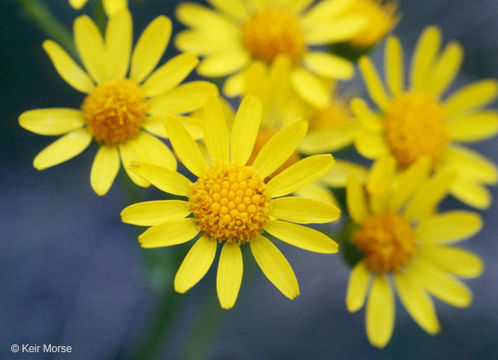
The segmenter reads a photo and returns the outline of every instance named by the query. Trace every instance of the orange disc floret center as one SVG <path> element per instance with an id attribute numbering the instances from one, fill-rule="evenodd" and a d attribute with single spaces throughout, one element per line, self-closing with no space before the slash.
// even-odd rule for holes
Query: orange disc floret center
<path id="1" fill-rule="evenodd" d="M 436 100 L 426 95 L 414 92 L 408 92 L 401 95 L 394 100 L 387 110 L 385 116 L 385 134 L 387 142 L 393 154 L 400 165 L 405 167 L 410 165 L 423 156 L 429 157 L 433 162 L 437 162 L 443 153 L 447 146 L 448 140 L 448 132 L 443 108 Z"/>
<path id="2" fill-rule="evenodd" d="M 118 79 L 103 83 L 93 90 L 85 99 L 82 106 L 82 110 L 89 130 L 93 137 L 100 143 L 110 146 L 115 146 L 123 143 L 138 134 L 141 126 L 146 117 L 147 113 L 146 99 L 144 94 L 140 88 L 130 80 L 122 79 Z"/>
<path id="3" fill-rule="evenodd" d="M 408 220 L 396 213 L 385 213 L 383 214 L 370 216 L 363 221 L 360 229 L 353 233 L 352 237 L 352 241 L 364 255 L 364 259 L 369 269 L 374 272 L 378 273 L 395 272 L 407 264 L 411 259 L 415 251 L 415 243 L 414 232 Z"/>
<path id="4" fill-rule="evenodd" d="M 190 206 L 197 224 L 205 235 L 215 240 L 232 242 L 242 244 L 250 241 L 262 233 L 269 219 L 270 207 L 270 198 L 266 191 L 266 185 L 258 174 L 252 167 L 233 164 L 215 164 L 208 168 L 193 185 L 189 200 Z"/>
<path id="5" fill-rule="evenodd" d="M 247 21 L 242 28 L 242 41 L 247 50 L 255 57 L 269 63 L 273 61 L 278 55 L 287 55 L 292 61 L 297 61 L 304 55 L 306 48 L 303 35 L 300 27 L 298 18 L 293 14 L 280 10 L 266 10 L 258 13 Z"/>

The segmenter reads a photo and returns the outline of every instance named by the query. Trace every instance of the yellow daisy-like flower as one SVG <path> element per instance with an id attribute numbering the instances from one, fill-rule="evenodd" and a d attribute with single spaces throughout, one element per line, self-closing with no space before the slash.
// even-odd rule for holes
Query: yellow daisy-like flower
<path id="1" fill-rule="evenodd" d="M 368 24 L 364 30 L 348 41 L 348 43 L 355 47 L 362 48 L 367 48 L 375 45 L 381 41 L 387 34 L 391 32 L 398 23 L 400 19 L 397 2 L 394 0 L 388 0 L 384 2 L 383 0 L 357 0 L 348 11 L 348 14 L 357 14 L 365 16 L 368 20 Z"/>
<path id="2" fill-rule="evenodd" d="M 103 6 L 105 11 L 108 16 L 112 16 L 113 15 L 119 11 L 125 9 L 127 9 L 127 0 L 102 0 Z M 69 0 L 69 4 L 75 9 L 78 10 L 85 6 L 85 4 L 89 1 L 87 0 Z"/>
<path id="3" fill-rule="evenodd" d="M 179 85 L 198 63 L 197 57 L 191 53 L 181 54 L 167 62 L 151 74 L 165 51 L 171 35 L 171 21 L 163 16 L 156 18 L 141 35 L 132 54 L 132 22 L 130 13 L 125 9 L 110 17 L 104 41 L 95 24 L 86 16 L 78 17 L 74 24 L 75 43 L 83 64 L 88 72 L 83 71 L 58 44 L 47 39 L 43 46 L 61 77 L 75 89 L 87 94 L 80 109 L 54 108 L 25 111 L 18 119 L 21 127 L 41 135 L 64 135 L 40 152 L 34 159 L 34 167 L 39 171 L 71 159 L 87 148 L 94 138 L 100 146 L 91 169 L 90 180 L 94 191 L 99 195 L 107 194 L 120 168 L 120 158 L 129 176 L 136 184 L 145 187 L 151 184 L 127 169 L 131 160 L 141 160 L 159 164 L 172 169 L 176 168 L 176 160 L 167 146 L 151 134 L 167 138 L 163 123 L 163 115 L 189 113 L 203 106 L 208 95 L 217 94 L 217 89 L 213 84 L 198 81 Z M 201 137 L 200 119 L 186 117 L 182 118 L 197 137 Z"/>
<path id="4" fill-rule="evenodd" d="M 182 175 L 169 169 L 141 162 L 132 162 L 132 169 L 160 189 L 171 194 L 188 197 L 188 201 L 178 200 L 169 200 L 138 203 L 125 208 L 121 214 L 123 222 L 152 227 L 139 236 L 141 246 L 147 248 L 169 246 L 184 243 L 200 235 L 180 266 L 174 281 L 175 290 L 183 294 L 196 284 L 206 273 L 214 260 L 218 243 L 223 244 L 219 260 L 217 275 L 217 293 L 222 308 L 231 308 L 235 304 L 241 284 L 243 269 L 241 247 L 248 243 L 256 261 L 268 279 L 286 296 L 291 299 L 299 295 L 298 283 L 291 266 L 273 243 L 263 236 L 263 231 L 296 247 L 320 253 L 336 253 L 339 246 L 322 232 L 294 223 L 325 223 L 339 219 L 340 210 L 336 207 L 315 200 L 285 196 L 316 180 L 333 166 L 332 155 L 318 155 L 301 160 L 267 182 L 263 180 L 276 169 L 293 153 L 306 132 L 306 123 L 302 121 L 293 122 L 272 137 L 260 152 L 251 166 L 247 165 L 255 142 L 261 118 L 261 103 L 257 97 L 248 96 L 244 98 L 235 116 L 230 137 L 221 103 L 214 97 L 208 98 L 204 111 L 204 139 L 211 161 L 207 161 L 195 141 L 175 117 L 169 117 L 166 121 L 166 127 L 177 156 L 198 179 L 193 183 Z"/>
<path id="5" fill-rule="evenodd" d="M 435 170 L 450 168 L 456 171 L 457 175 L 451 187 L 451 193 L 460 200 L 472 206 L 483 209 L 491 204 L 491 195 L 484 185 L 498 183 L 498 172 L 495 164 L 474 151 L 457 144 L 479 141 L 496 135 L 498 131 L 498 115 L 495 111 L 482 109 L 494 101 L 498 92 L 498 82 L 493 79 L 484 80 L 466 86 L 443 100 L 442 97 L 457 75 L 463 58 L 463 50 L 457 42 L 450 42 L 440 53 L 441 31 L 436 27 L 430 26 L 423 32 L 417 44 L 411 65 L 410 85 L 405 88 L 402 46 L 396 37 L 388 38 L 385 49 L 385 76 L 390 95 L 386 91 L 369 58 L 365 57 L 360 59 L 359 66 L 371 97 L 379 108 L 380 113 L 373 113 L 362 99 L 354 99 L 351 104 L 351 109 L 362 124 L 362 130 L 356 138 L 356 149 L 366 157 L 375 159 L 391 154 L 400 166 L 406 168 L 422 156 L 429 157 Z"/>
<path id="6" fill-rule="evenodd" d="M 480 216 L 473 212 L 457 210 L 440 213 L 436 212 L 438 204 L 446 195 L 454 176 L 452 172 L 440 172 L 432 177 L 427 177 L 432 167 L 428 158 L 421 158 L 401 174 L 395 175 L 395 161 L 391 156 L 375 162 L 364 185 L 353 176 L 348 179 L 346 198 L 350 215 L 359 228 L 351 234 L 350 240 L 363 256 L 351 272 L 346 300 L 347 310 L 354 312 L 360 309 L 368 296 L 366 308 L 366 331 L 370 343 L 378 347 L 384 347 L 390 339 L 393 331 L 395 314 L 395 298 L 393 292 L 393 285 L 404 307 L 421 328 L 432 335 L 440 331 L 440 327 L 430 295 L 457 307 L 468 307 L 472 300 L 472 292 L 456 277 L 474 277 L 480 275 L 483 269 L 483 264 L 479 257 L 469 252 L 449 245 L 466 239 L 478 232 L 482 226 Z"/>
<path id="7" fill-rule="evenodd" d="M 291 64 L 288 58 L 280 56 L 268 67 L 258 61 L 250 65 L 244 76 L 243 94 L 253 94 L 258 96 L 262 99 L 263 107 L 263 117 L 261 126 L 249 164 L 253 161 L 261 149 L 271 137 L 283 127 L 296 119 L 301 119 L 308 122 L 310 130 L 306 135 L 294 154 L 278 169 L 270 176 L 275 176 L 283 170 L 298 161 L 305 154 L 314 154 L 339 150 L 353 143 L 358 127 L 357 122 L 351 119 L 349 111 L 339 98 L 331 95 L 324 101 L 325 105 L 311 105 L 303 101 L 292 91 L 288 75 L 291 70 Z M 366 176 L 366 170 L 360 166 L 347 161 L 336 159 L 334 167 L 316 182 L 300 189 L 297 194 L 304 197 L 318 199 L 332 204 L 336 203 L 333 195 L 327 187 L 344 187 L 349 173 L 354 173 L 362 179 Z M 332 88 L 329 80 L 327 87 Z"/>
<path id="8" fill-rule="evenodd" d="M 317 96 L 326 96 L 328 90 L 320 83 L 319 78 L 351 79 L 355 69 L 349 61 L 337 56 L 329 54 L 316 48 L 328 44 L 346 41 L 352 38 L 365 27 L 367 19 L 361 15 L 343 15 L 355 0 L 329 0 L 319 1 L 315 5 L 313 0 L 282 0 L 278 1 L 260 0 L 207 0 L 215 9 L 215 11 L 194 3 L 181 3 L 177 9 L 178 20 L 191 28 L 178 34 L 175 39 L 177 47 L 183 51 L 192 51 L 205 57 L 197 69 L 201 75 L 211 77 L 230 76 L 224 84 L 224 93 L 229 96 L 241 95 L 243 71 L 254 61 L 262 61 L 270 65 L 278 55 L 287 55 L 292 61 L 293 66 L 291 77 L 295 90 L 306 99 L 312 99 Z"/>

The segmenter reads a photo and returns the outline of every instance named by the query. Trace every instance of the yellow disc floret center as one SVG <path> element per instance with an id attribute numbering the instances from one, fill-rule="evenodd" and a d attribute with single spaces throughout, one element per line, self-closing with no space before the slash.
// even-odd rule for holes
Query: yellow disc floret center
<path id="1" fill-rule="evenodd" d="M 280 10 L 266 10 L 258 13 L 247 21 L 242 28 L 242 41 L 247 50 L 255 57 L 269 63 L 273 61 L 278 55 L 287 55 L 292 61 L 297 61 L 304 55 L 306 48 L 303 35 L 299 24 L 299 20 L 294 14 Z"/>
<path id="2" fill-rule="evenodd" d="M 233 164 L 215 164 L 208 168 L 193 185 L 189 200 L 190 206 L 196 222 L 204 234 L 215 240 L 232 242 L 242 244 L 250 241 L 262 233 L 269 219 L 270 207 L 270 198 L 266 191 L 266 185 L 258 174 L 252 167 Z"/>
<path id="3" fill-rule="evenodd" d="M 115 146 L 123 143 L 138 134 L 141 126 L 147 115 L 146 99 L 144 94 L 140 88 L 130 80 L 122 79 L 118 79 L 102 83 L 89 94 L 85 99 L 82 106 L 82 110 L 89 130 L 93 137 L 100 143 L 111 146 Z"/>
<path id="4" fill-rule="evenodd" d="M 352 241 L 364 255 L 364 259 L 369 269 L 374 272 L 378 273 L 395 272 L 407 264 L 411 259 L 415 251 L 415 241 L 413 229 L 408 220 L 396 213 L 386 213 L 378 215 L 370 216 L 363 221 L 360 229 L 353 233 L 352 237 Z"/>
<path id="5" fill-rule="evenodd" d="M 385 123 L 386 139 L 389 146 L 398 163 L 402 166 L 409 166 L 422 156 L 428 156 L 434 163 L 440 158 L 447 146 L 448 140 L 448 130 L 445 122 L 444 109 L 439 103 L 431 97 L 420 93 L 412 92 L 407 92 L 397 97 L 388 108 L 385 115 Z"/>

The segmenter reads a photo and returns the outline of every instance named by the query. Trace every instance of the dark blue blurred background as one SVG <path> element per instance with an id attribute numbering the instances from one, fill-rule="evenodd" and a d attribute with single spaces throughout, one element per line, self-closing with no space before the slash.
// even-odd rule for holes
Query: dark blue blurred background
<path id="1" fill-rule="evenodd" d="M 124 359 L 134 352 L 159 310 L 172 309 L 178 314 L 171 318 L 170 330 L 160 341 L 160 358 L 173 359 L 184 357 L 199 359 L 498 359 L 498 253 L 497 249 L 498 209 L 495 202 L 489 211 L 482 213 L 486 226 L 477 237 L 463 245 L 479 254 L 487 263 L 483 277 L 466 282 L 474 292 L 474 303 L 469 309 L 457 309 L 435 301 L 443 332 L 434 337 L 426 334 L 409 318 L 398 302 L 395 330 L 391 343 L 381 352 L 367 343 L 364 327 L 364 311 L 352 315 L 346 312 L 344 301 L 349 271 L 339 256 L 329 256 L 310 253 L 278 243 L 292 265 L 300 282 L 301 296 L 293 301 L 286 300 L 255 268 L 252 258 L 247 256 L 245 276 L 236 307 L 230 311 L 221 311 L 215 302 L 215 267 L 202 282 L 188 293 L 165 305 L 157 299 L 170 288 L 176 265 L 170 254 L 184 254 L 191 244 L 173 249 L 142 250 L 136 240 L 137 230 L 120 222 L 119 213 L 125 206 L 140 199 L 157 199 L 162 196 L 154 190 L 128 192 L 133 187 L 125 176 L 119 177 L 106 198 L 98 198 L 89 186 L 89 172 L 96 147 L 92 147 L 76 158 L 62 165 L 40 172 L 32 167 L 32 158 L 53 139 L 23 131 L 17 124 L 17 116 L 27 109 L 47 107 L 79 107 L 83 96 L 70 88 L 56 73 L 41 46 L 46 36 L 29 21 L 16 0 L 1 0 L 0 5 L 0 278 L 0 359 L 49 359 L 50 355 L 11 354 L 10 347 L 12 343 L 71 345 L 74 351 L 69 355 L 59 355 L 60 359 Z M 443 29 L 445 40 L 455 39 L 463 44 L 467 54 L 459 84 L 485 77 L 498 76 L 498 4 L 496 0 L 400 0 L 403 18 L 397 30 L 409 54 L 423 26 L 436 23 Z M 131 1 L 136 35 L 157 15 L 164 14 L 172 18 L 176 1 Z M 57 17 L 69 28 L 78 13 L 70 8 L 65 0 L 47 2 Z M 498 162 L 498 141 L 494 138 L 475 147 Z M 213 341 L 206 355 L 197 354 L 192 340 Z M 381 45 L 374 57 L 380 62 L 383 49 Z M 170 44 L 167 56 L 177 54 Z M 492 188 L 493 196 L 498 198 L 498 189 Z"/>

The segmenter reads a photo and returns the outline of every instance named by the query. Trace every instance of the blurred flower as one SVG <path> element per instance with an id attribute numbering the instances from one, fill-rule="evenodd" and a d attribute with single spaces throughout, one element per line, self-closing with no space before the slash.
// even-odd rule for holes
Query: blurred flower
<path id="1" fill-rule="evenodd" d="M 350 275 L 346 301 L 347 309 L 353 313 L 362 307 L 368 294 L 366 310 L 366 330 L 369 341 L 375 346 L 384 347 L 390 340 L 394 326 L 395 304 L 392 282 L 403 305 L 417 324 L 430 334 L 436 334 L 441 329 L 429 294 L 456 307 L 468 307 L 472 300 L 472 293 L 457 277 L 474 277 L 480 275 L 483 269 L 483 264 L 479 257 L 467 251 L 447 245 L 461 241 L 477 233 L 482 225 L 479 214 L 467 211 L 450 211 L 438 214 L 437 206 L 446 195 L 453 178 L 453 172 L 443 171 L 432 177 L 428 177 L 431 166 L 430 161 L 425 157 L 418 160 L 403 173 L 395 175 L 395 161 L 391 156 L 374 162 L 364 185 L 353 176 L 348 179 L 347 190 L 347 204 L 351 217 L 358 227 L 352 234 L 350 240 L 364 256 L 355 266 Z"/>
<path id="2" fill-rule="evenodd" d="M 107 27 L 104 41 L 95 24 L 86 16 L 77 17 L 74 25 L 75 43 L 87 73 L 81 69 L 59 45 L 47 39 L 43 45 L 60 76 L 75 89 L 87 94 L 80 110 L 63 108 L 38 109 L 24 112 L 19 118 L 20 125 L 27 130 L 43 135 L 66 135 L 55 141 L 34 158 L 34 167 L 40 170 L 56 165 L 74 157 L 87 148 L 93 138 L 98 142 L 99 148 L 92 167 L 90 178 L 93 189 L 99 195 L 106 194 L 117 175 L 120 165 L 120 158 L 131 179 L 139 186 L 150 186 L 148 182 L 127 169 L 130 160 L 142 160 L 163 165 L 171 169 L 176 169 L 176 160 L 168 147 L 150 133 L 163 137 L 167 137 L 162 120 L 165 113 L 181 114 L 193 111 L 201 107 L 209 94 L 217 94 L 215 85 L 205 82 L 191 82 L 178 86 L 198 63 L 197 57 L 192 53 L 181 54 L 167 62 L 151 74 L 166 49 L 171 33 L 171 21 L 163 16 L 156 18 L 143 32 L 132 54 L 132 22 L 130 12 L 123 10 L 112 16 Z M 193 134 L 200 138 L 199 119 L 185 117 L 184 121 L 191 126 Z M 129 65 L 131 73 L 127 76 Z"/>
<path id="3" fill-rule="evenodd" d="M 253 62 L 258 60 L 270 65 L 278 55 L 287 55 L 291 60 L 293 65 L 291 75 L 292 83 L 296 91 L 306 100 L 323 99 L 328 96 L 328 89 L 320 82 L 318 78 L 350 79 L 354 72 L 354 67 L 348 60 L 325 52 L 318 47 L 326 44 L 342 42 L 350 39 L 365 27 L 366 19 L 359 15 L 343 15 L 353 0 L 328 0 L 320 1 L 313 5 L 313 0 L 286 0 L 267 2 L 243 0 L 224 1 L 220 0 L 207 0 L 215 9 L 215 11 L 194 3 L 181 3 L 177 9 L 178 20 L 191 28 L 178 34 L 175 39 L 177 47 L 183 51 L 192 51 L 205 57 L 198 67 L 199 74 L 211 77 L 230 76 L 224 84 L 224 93 L 229 96 L 240 95 L 242 90 L 243 72 Z"/>
<path id="4" fill-rule="evenodd" d="M 102 0 L 103 6 L 105 11 L 108 16 L 112 16 L 113 15 L 119 11 L 125 9 L 127 9 L 127 0 Z M 82 8 L 88 1 L 89 0 L 69 0 L 69 3 L 73 8 L 78 10 Z"/>
<path id="5" fill-rule="evenodd" d="M 355 47 L 362 48 L 367 48 L 375 45 L 381 41 L 387 34 L 391 32 L 400 20 L 400 16 L 397 10 L 398 6 L 396 0 L 389 0 L 384 2 L 383 0 L 357 0 L 351 7 L 346 14 L 351 15 L 357 14 L 364 16 L 368 19 L 368 24 L 364 30 L 348 41 L 348 43 Z"/>
<path id="6" fill-rule="evenodd" d="M 324 223 L 336 220 L 341 215 L 338 208 L 315 200 L 285 196 L 316 180 L 333 166 L 332 155 L 317 155 L 300 161 L 283 171 L 268 182 L 263 180 L 276 169 L 293 153 L 305 134 L 307 126 L 304 121 L 292 122 L 271 138 L 257 156 L 252 166 L 246 165 L 255 142 L 261 118 L 261 103 L 257 97 L 247 96 L 242 102 L 235 116 L 230 137 L 221 103 L 214 97 L 209 97 L 205 107 L 204 140 L 212 161 L 207 162 L 197 144 L 176 117 L 167 117 L 166 127 L 177 156 L 190 171 L 199 178 L 193 183 L 179 173 L 166 168 L 141 162 L 132 163 L 132 169 L 160 189 L 171 194 L 188 197 L 188 201 L 172 200 L 145 202 L 128 206 L 121 214 L 124 222 L 152 227 L 139 236 L 141 246 L 147 248 L 168 246 L 184 243 L 201 234 L 185 258 L 175 277 L 174 285 L 177 292 L 184 293 L 196 284 L 206 273 L 214 260 L 218 242 L 223 243 L 217 273 L 217 293 L 222 308 L 231 308 L 235 304 L 241 283 L 243 270 L 241 246 L 248 243 L 255 260 L 269 280 L 286 296 L 291 299 L 299 295 L 299 287 L 291 266 L 273 243 L 262 235 L 264 231 L 292 245 L 319 253 L 335 253 L 338 245 L 327 236 L 313 229 L 292 223 Z M 192 213 L 194 217 L 185 217 Z"/>
<path id="7" fill-rule="evenodd" d="M 249 163 L 250 165 L 269 138 L 290 122 L 299 119 L 308 121 L 310 130 L 294 153 L 268 178 L 275 176 L 283 170 L 297 161 L 303 156 L 299 154 L 313 154 L 336 151 L 352 144 L 358 128 L 357 122 L 351 118 L 349 110 L 340 98 L 334 94 L 332 83 L 328 81 L 323 81 L 327 88 L 331 89 L 328 99 L 325 104 L 310 105 L 302 100 L 292 91 L 288 74 L 291 70 L 291 62 L 284 56 L 278 56 L 269 67 L 259 61 L 254 61 L 244 74 L 243 89 L 241 93 L 258 95 L 262 100 L 263 106 L 263 115 L 261 127 Z M 296 195 L 319 200 L 334 204 L 338 203 L 327 187 L 341 187 L 345 186 L 348 174 L 353 172 L 363 179 L 366 175 L 366 170 L 359 165 L 346 161 L 336 159 L 334 167 L 321 178 L 314 183 L 301 188 Z"/>
<path id="8" fill-rule="evenodd" d="M 394 37 L 388 38 L 385 50 L 385 68 L 386 80 L 391 96 L 387 94 L 382 83 L 369 58 L 365 57 L 360 59 L 359 66 L 371 97 L 380 109 L 380 113 L 373 113 L 363 100 L 357 99 L 352 100 L 351 108 L 362 125 L 362 129 L 356 139 L 357 150 L 366 157 L 375 159 L 392 154 L 401 167 L 406 168 L 422 156 L 429 157 L 435 170 L 450 168 L 456 171 L 457 175 L 450 192 L 463 202 L 478 208 L 487 208 L 491 202 L 491 195 L 483 184 L 496 184 L 498 180 L 496 165 L 476 152 L 456 144 L 482 140 L 496 135 L 498 131 L 498 114 L 492 110 L 482 110 L 486 105 L 493 102 L 496 97 L 498 88 L 497 81 L 493 79 L 484 80 L 466 86 L 444 100 L 440 99 L 457 76 L 463 57 L 463 50 L 457 42 L 450 42 L 440 54 L 439 50 L 442 36 L 439 29 L 433 26 L 427 28 L 420 37 L 411 63 L 410 86 L 405 89 L 403 77 L 403 52 L 398 39 Z"/>

